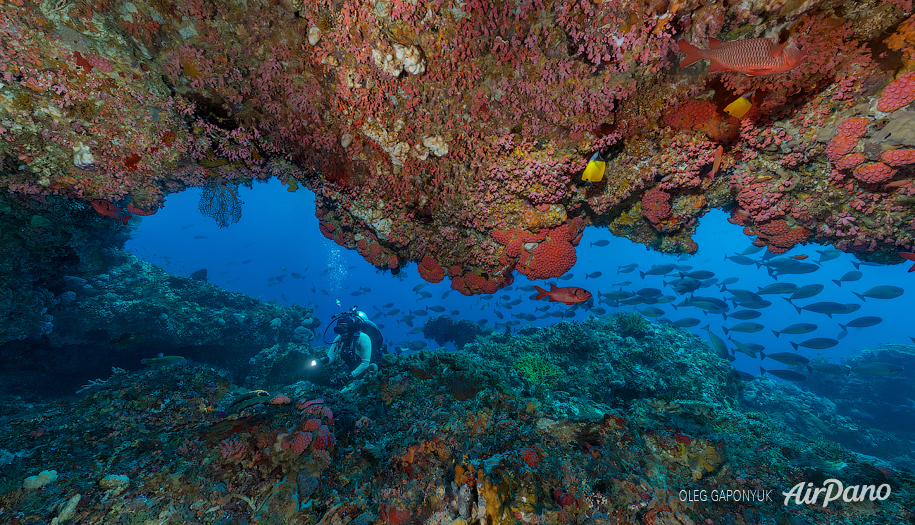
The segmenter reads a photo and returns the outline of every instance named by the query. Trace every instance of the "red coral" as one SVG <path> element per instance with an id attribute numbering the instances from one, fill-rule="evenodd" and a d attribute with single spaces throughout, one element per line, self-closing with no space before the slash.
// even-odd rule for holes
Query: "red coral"
<path id="1" fill-rule="evenodd" d="M 305 401 L 304 399 L 300 399 L 296 404 L 296 408 L 299 410 L 305 410 L 313 406 L 319 405 L 323 405 L 326 401 L 322 398 L 318 398 L 313 400 Z"/>
<path id="2" fill-rule="evenodd" d="M 851 118 L 847 119 L 840 124 L 837 130 L 837 135 L 848 136 L 859 138 L 866 134 L 869 123 L 869 119 L 861 117 Z"/>
<path id="3" fill-rule="evenodd" d="M 678 443 L 685 444 L 683 445 L 688 445 L 692 443 L 693 439 L 692 437 L 681 433 L 675 433 L 674 436 L 674 440 Z"/>
<path id="4" fill-rule="evenodd" d="M 884 163 L 890 166 L 898 166 L 910 164 L 915 164 L 915 149 L 899 149 L 897 150 L 891 150 L 883 152 L 880 157 L 880 160 Z"/>
<path id="5" fill-rule="evenodd" d="M 858 180 L 865 183 L 881 183 L 887 181 L 893 177 L 895 170 L 881 162 L 866 164 L 855 169 L 853 173 L 854 177 Z"/>
<path id="6" fill-rule="evenodd" d="M 314 419 L 310 419 L 305 422 L 303 429 L 311 432 L 316 431 L 320 428 L 322 424 L 320 420 Z"/>
<path id="7" fill-rule="evenodd" d="M 535 234 L 519 229 L 513 229 L 508 231 L 493 230 L 492 235 L 493 239 L 500 244 L 506 247 L 504 254 L 514 258 L 522 254 L 524 244 L 528 243 L 537 242 L 543 240 L 543 236 Z"/>
<path id="8" fill-rule="evenodd" d="M 769 251 L 775 254 L 783 253 L 789 250 L 798 244 L 805 241 L 809 235 L 810 231 L 806 228 L 802 227 L 797 227 L 791 229 L 786 232 L 777 235 L 766 237 L 767 247 Z"/>
<path id="9" fill-rule="evenodd" d="M 322 425 L 318 430 L 317 435 L 314 440 L 314 450 L 323 450 L 332 449 L 335 442 L 335 438 L 327 426 Z"/>
<path id="10" fill-rule="evenodd" d="M 836 169 L 844 170 L 847 169 L 851 169 L 863 163 L 866 157 L 861 153 L 852 153 L 845 156 L 837 162 L 835 164 Z"/>
<path id="11" fill-rule="evenodd" d="M 436 283 L 441 282 L 444 278 L 445 272 L 442 266 L 434 259 L 426 255 L 418 265 L 418 270 L 421 278 L 432 283 Z"/>
<path id="12" fill-rule="evenodd" d="M 844 156 L 850 153 L 855 147 L 858 141 L 858 140 L 855 136 L 837 134 L 828 144 L 826 149 L 826 153 L 829 160 L 834 163 L 840 162 Z"/>
<path id="13" fill-rule="evenodd" d="M 378 523 L 384 523 L 390 525 L 405 525 L 410 523 L 411 516 L 408 510 L 395 507 L 389 504 L 382 505 L 379 515 Z"/>
<path id="14" fill-rule="evenodd" d="M 277 394 L 271 399 L 270 403 L 273 405 L 283 405 L 291 403 L 291 398 L 285 395 L 281 394 Z"/>
<path id="15" fill-rule="evenodd" d="M 530 448 L 526 448 L 521 451 L 521 455 L 523 460 L 526 464 L 532 468 L 537 468 L 539 465 L 540 458 L 538 453 L 534 449 Z"/>
<path id="16" fill-rule="evenodd" d="M 571 244 L 571 233 L 566 223 L 548 231 L 545 236 L 545 240 L 539 242 L 533 250 L 521 255 L 517 270 L 531 280 L 544 279 L 561 276 L 570 270 L 574 265 L 577 259 L 575 248 Z"/>
<path id="17" fill-rule="evenodd" d="M 642 195 L 643 215 L 650 220 L 653 224 L 658 224 L 665 219 L 670 217 L 672 210 L 670 202 L 670 194 L 663 190 L 656 187 Z"/>
<path id="18" fill-rule="evenodd" d="M 503 287 L 511 285 L 514 277 L 510 274 L 501 278 L 487 279 L 477 274 L 472 273 L 468 273 L 461 276 L 453 277 L 451 288 L 467 296 L 478 294 L 491 294 Z"/>
<path id="19" fill-rule="evenodd" d="M 296 436 L 294 440 L 290 444 L 291 450 L 297 454 L 303 453 L 308 447 L 311 443 L 313 438 L 312 434 L 307 432 L 299 432 Z"/>
<path id="20" fill-rule="evenodd" d="M 878 111 L 891 112 L 901 108 L 915 101 L 915 72 L 910 72 L 900 76 L 898 79 L 888 85 L 884 90 L 876 107 Z"/>
<path id="21" fill-rule="evenodd" d="M 783 219 L 771 219 L 765 221 L 757 222 L 756 227 L 757 231 L 763 235 L 770 236 L 780 235 L 786 233 L 791 229 L 787 222 Z"/>
<path id="22" fill-rule="evenodd" d="M 692 130 L 698 125 L 712 119 L 716 113 L 716 107 L 712 102 L 705 100 L 689 100 L 664 116 L 665 123 L 672 128 L 679 130 Z"/>
<path id="23" fill-rule="evenodd" d="M 219 444 L 221 455 L 223 459 L 241 460 L 247 455 L 247 448 L 245 444 L 235 437 L 222 440 Z"/>

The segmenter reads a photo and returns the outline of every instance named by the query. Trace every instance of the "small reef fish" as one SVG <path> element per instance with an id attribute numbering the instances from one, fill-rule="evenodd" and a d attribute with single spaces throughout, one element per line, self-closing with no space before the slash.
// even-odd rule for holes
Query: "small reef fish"
<path id="1" fill-rule="evenodd" d="M 602 239 L 597 241 L 590 243 L 590 246 L 594 246 L 603 247 L 608 246 L 610 242 L 607 240 Z"/>
<path id="2" fill-rule="evenodd" d="M 603 273 L 599 271 L 588 274 L 586 274 L 585 279 L 592 278 L 597 278 L 601 276 L 602 274 Z"/>
<path id="3" fill-rule="evenodd" d="M 873 316 L 867 316 L 863 317 L 857 318 L 845 324 L 838 323 L 843 331 L 847 331 L 847 327 L 859 328 L 863 328 L 873 326 L 882 322 L 883 320 L 882 318 Z"/>
<path id="4" fill-rule="evenodd" d="M 815 324 L 805 323 L 797 323 L 789 326 L 780 331 L 772 330 L 772 332 L 777 339 L 781 334 L 799 335 L 809 333 L 817 329 L 819 327 Z"/>
<path id="5" fill-rule="evenodd" d="M 606 167 L 606 160 L 601 156 L 599 151 L 594 153 L 594 154 L 589 161 L 582 175 L 582 182 L 600 182 L 603 178 Z"/>
<path id="6" fill-rule="evenodd" d="M 820 350 L 833 347 L 838 344 L 837 340 L 829 338 L 814 338 L 798 343 L 794 342 L 790 342 L 793 348 L 797 351 L 799 347 L 802 347 Z"/>
<path id="7" fill-rule="evenodd" d="M 808 258 L 809 256 L 806 254 L 800 254 L 796 255 L 789 257 L 796 260 L 803 260 Z"/>
<path id="8" fill-rule="evenodd" d="M 125 347 L 132 344 L 136 344 L 141 342 L 145 339 L 136 335 L 130 332 L 122 333 L 119 338 L 109 340 L 109 344 L 122 346 Z"/>
<path id="9" fill-rule="evenodd" d="M 713 166 L 711 171 L 708 176 L 711 180 L 717 174 L 720 168 L 722 162 L 723 152 L 723 148 L 720 144 L 716 149 L 714 155 Z"/>
<path id="10" fill-rule="evenodd" d="M 798 354 L 787 352 L 779 352 L 767 354 L 760 352 L 761 361 L 767 357 L 769 358 L 787 365 L 805 365 L 811 361 L 805 357 Z"/>
<path id="11" fill-rule="evenodd" d="M 801 51 L 792 43 L 787 42 L 779 44 L 776 38 L 755 38 L 724 42 L 709 37 L 709 49 L 701 49 L 683 40 L 678 40 L 678 47 L 686 56 L 679 64 L 683 68 L 703 59 L 709 59 L 711 63 L 707 73 L 730 71 L 741 72 L 749 76 L 761 76 L 789 71 L 799 65 L 807 55 Z"/>
<path id="12" fill-rule="evenodd" d="M 844 365 L 835 364 L 831 363 L 827 363 L 822 365 L 812 366 L 812 369 L 822 373 L 832 374 L 839 375 L 847 375 L 851 371 L 851 367 Z"/>
<path id="13" fill-rule="evenodd" d="M 859 280 L 863 277 L 863 273 L 857 270 L 853 270 L 848 272 L 841 277 L 837 280 L 832 280 L 836 285 L 841 287 L 841 282 L 851 282 Z"/>
<path id="14" fill-rule="evenodd" d="M 878 376 L 894 376 L 905 369 L 901 366 L 890 363 L 877 361 L 873 361 L 855 367 L 850 370 L 853 372 Z"/>
<path id="15" fill-rule="evenodd" d="M 569 305 L 581 303 L 588 301 L 593 296 L 590 292 L 582 288 L 576 287 L 557 287 L 551 283 L 549 292 L 537 286 L 533 287 L 539 292 L 534 300 L 539 300 L 545 297 L 549 297 L 549 302 L 561 302 Z"/>
<path id="16" fill-rule="evenodd" d="M 819 263 L 835 259 L 842 255 L 843 252 L 839 250 L 834 247 L 830 246 L 825 250 L 816 250 L 817 253 L 820 254 L 820 258 L 816 261 Z"/>
<path id="17" fill-rule="evenodd" d="M 851 371 L 860 374 L 866 374 L 874 376 L 893 376 L 906 369 L 893 363 L 886 363 L 882 361 L 870 361 L 872 362 L 859 365 L 851 369 Z"/>
<path id="18" fill-rule="evenodd" d="M 824 290 L 826 286 L 817 283 L 803 286 L 797 289 L 790 297 L 790 299 L 794 300 L 812 297 L 818 294 Z"/>
<path id="19" fill-rule="evenodd" d="M 755 90 L 749 93 L 742 95 L 725 107 L 724 112 L 733 117 L 739 119 L 743 117 L 752 108 L 752 104 L 749 99 L 755 92 Z"/>
<path id="20" fill-rule="evenodd" d="M 156 358 L 145 358 L 141 360 L 141 364 L 152 367 L 159 368 L 174 365 L 182 365 L 187 363 L 187 359 L 181 356 L 164 356 L 163 354 L 159 354 Z"/>
<path id="21" fill-rule="evenodd" d="M 760 366 L 760 370 L 761 374 L 769 373 L 775 376 L 785 380 L 794 382 L 797 381 L 802 381 L 807 379 L 807 377 L 800 373 L 789 370 L 767 370 Z"/>
<path id="22" fill-rule="evenodd" d="M 91 205 L 95 211 L 104 216 L 119 220 L 126 226 L 131 215 L 122 211 L 122 209 L 108 201 L 96 199 L 96 200 L 91 201 Z"/>
<path id="23" fill-rule="evenodd" d="M 733 326 L 729 328 L 727 327 L 722 327 L 722 329 L 726 335 L 731 331 L 741 332 L 746 333 L 754 333 L 760 331 L 765 328 L 762 324 L 751 322 L 744 322 Z"/>
<path id="24" fill-rule="evenodd" d="M 866 297 L 881 299 L 890 299 L 898 297 L 904 293 L 904 289 L 899 287 L 888 285 L 881 285 L 869 289 L 862 293 L 852 292 L 864 302 Z"/>

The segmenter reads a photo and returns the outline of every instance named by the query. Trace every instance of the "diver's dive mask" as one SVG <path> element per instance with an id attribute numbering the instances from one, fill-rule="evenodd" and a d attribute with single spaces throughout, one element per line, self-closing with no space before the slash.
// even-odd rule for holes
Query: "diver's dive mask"
<path id="1" fill-rule="evenodd" d="M 334 333 L 342 336 L 346 336 L 350 333 L 352 326 L 352 321 L 348 318 L 345 317 L 338 320 L 337 324 L 333 328 Z"/>

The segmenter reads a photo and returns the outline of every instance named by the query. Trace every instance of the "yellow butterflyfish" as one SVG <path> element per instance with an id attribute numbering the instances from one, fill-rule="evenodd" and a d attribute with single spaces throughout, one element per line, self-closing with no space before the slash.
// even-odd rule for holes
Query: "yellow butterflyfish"
<path id="1" fill-rule="evenodd" d="M 599 151 L 594 153 L 594 154 L 589 161 L 582 175 L 582 181 L 598 182 L 602 180 L 603 178 L 606 166 L 606 161 L 601 156 Z"/>
<path id="2" fill-rule="evenodd" d="M 733 117 L 740 119 L 751 109 L 752 105 L 749 99 L 755 92 L 755 91 L 741 96 L 724 108 L 724 112 Z"/>

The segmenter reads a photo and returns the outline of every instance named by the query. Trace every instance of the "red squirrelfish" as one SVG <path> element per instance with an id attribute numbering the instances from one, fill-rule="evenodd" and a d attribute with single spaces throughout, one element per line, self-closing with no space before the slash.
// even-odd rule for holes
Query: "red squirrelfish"
<path id="1" fill-rule="evenodd" d="M 709 49 L 701 49 L 683 40 L 678 41 L 679 48 L 686 56 L 679 65 L 684 67 L 703 59 L 709 59 L 711 64 L 707 72 L 735 71 L 744 73 L 750 76 L 760 76 L 788 71 L 799 65 L 806 55 L 792 43 L 780 43 L 774 38 L 755 38 L 724 42 L 709 37 Z"/>
<path id="2" fill-rule="evenodd" d="M 126 226 L 131 215 L 122 211 L 122 209 L 108 201 L 95 199 L 97 200 L 90 201 L 92 206 L 99 214 L 118 220 L 122 221 Z"/>
<path id="3" fill-rule="evenodd" d="M 588 301 L 593 296 L 590 292 L 582 288 L 576 287 L 565 287 L 559 288 L 551 283 L 549 292 L 537 286 L 533 286 L 539 293 L 534 300 L 539 300 L 545 297 L 549 296 L 549 302 L 561 302 L 569 305 L 576 304 Z"/>

